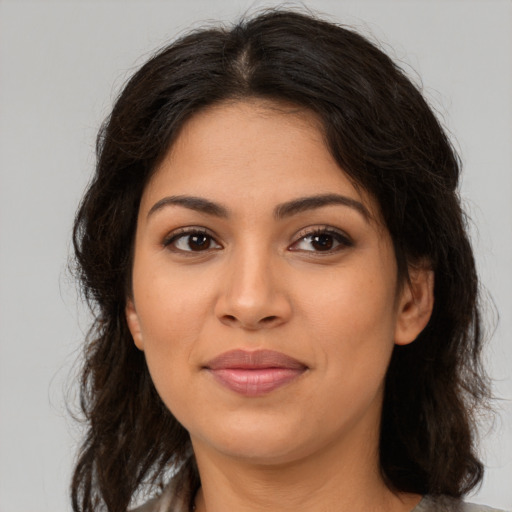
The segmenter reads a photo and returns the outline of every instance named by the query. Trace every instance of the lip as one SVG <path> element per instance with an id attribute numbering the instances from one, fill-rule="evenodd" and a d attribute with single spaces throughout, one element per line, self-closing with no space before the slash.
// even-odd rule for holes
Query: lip
<path id="1" fill-rule="evenodd" d="M 204 369 L 210 372 L 217 382 L 236 393 L 247 396 L 260 396 L 271 392 L 285 385 L 299 377 L 307 370 L 307 366 L 299 361 L 282 353 L 270 350 L 247 351 L 239 349 L 223 353 L 206 363 Z"/>

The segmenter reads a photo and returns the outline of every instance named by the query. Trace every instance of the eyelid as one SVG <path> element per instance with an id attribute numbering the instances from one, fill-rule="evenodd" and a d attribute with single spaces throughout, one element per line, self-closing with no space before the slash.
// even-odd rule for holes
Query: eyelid
<path id="1" fill-rule="evenodd" d="M 288 247 L 288 251 L 306 252 L 318 255 L 327 255 L 335 253 L 354 245 L 352 238 L 347 233 L 340 229 L 329 225 L 317 225 L 303 228 L 294 235 L 294 241 Z M 224 248 L 218 240 L 216 235 L 208 229 L 203 226 L 196 226 L 192 225 L 178 228 L 172 231 L 165 236 L 161 243 L 163 248 L 167 248 L 177 253 L 189 255 L 193 254 L 197 255 L 218 250 Z M 179 238 L 198 234 L 208 236 L 217 247 L 210 247 L 202 251 L 186 250 L 171 246 L 175 243 Z M 329 235 L 334 237 L 337 243 L 334 248 L 325 250 L 317 250 L 295 249 L 292 247 L 306 238 L 314 235 Z"/>
<path id="2" fill-rule="evenodd" d="M 176 229 L 167 234 L 162 241 L 162 246 L 169 249 L 171 245 L 181 237 L 199 234 L 208 236 L 214 243 L 222 248 L 222 244 L 217 239 L 216 235 L 214 234 L 208 229 L 203 226 L 185 226 Z M 173 247 L 173 252 L 184 254 L 190 253 L 195 254 L 199 254 L 208 252 L 208 250 L 220 250 L 217 248 L 213 248 L 203 251 L 187 251 Z"/>
<path id="3" fill-rule="evenodd" d="M 320 226 L 311 226 L 303 228 L 295 235 L 293 243 L 289 246 L 288 250 L 300 252 L 307 252 L 320 255 L 327 255 L 335 253 L 345 248 L 354 246 L 354 242 L 350 236 L 347 233 L 340 229 L 329 225 L 322 225 Z M 339 244 L 336 248 L 323 251 L 310 251 L 298 249 L 293 249 L 292 247 L 297 244 L 305 238 L 316 235 L 320 235 L 325 234 L 333 236 Z"/>

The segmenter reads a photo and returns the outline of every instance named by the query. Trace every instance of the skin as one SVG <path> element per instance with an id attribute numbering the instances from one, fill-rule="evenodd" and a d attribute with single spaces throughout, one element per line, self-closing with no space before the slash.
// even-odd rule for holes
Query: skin
<path id="1" fill-rule="evenodd" d="M 411 271 L 411 285 L 399 286 L 393 245 L 374 201 L 351 183 L 327 150 L 315 115 L 281 104 L 250 100 L 220 104 L 195 115 L 185 126 L 146 187 L 141 202 L 135 242 L 132 293 L 125 312 L 136 346 L 144 351 L 152 379 L 165 404 L 189 432 L 203 483 L 195 501 L 199 512 L 275 510 L 289 511 L 402 511 L 411 510 L 421 497 L 394 493 L 387 488 L 379 474 L 378 445 L 384 378 L 394 345 L 412 342 L 429 320 L 433 299 L 433 275 L 427 268 Z M 221 386 L 204 367 L 212 358 L 232 349 L 279 351 L 303 363 L 308 368 L 296 379 L 263 396 L 248 397 Z M 276 207 L 297 199 L 334 193 L 349 199 L 343 204 L 326 204 L 276 217 Z M 215 203 L 223 212 L 196 207 L 190 202 L 172 203 L 174 197 L 191 196 Z M 191 227 L 199 232 L 199 246 L 190 235 Z"/>

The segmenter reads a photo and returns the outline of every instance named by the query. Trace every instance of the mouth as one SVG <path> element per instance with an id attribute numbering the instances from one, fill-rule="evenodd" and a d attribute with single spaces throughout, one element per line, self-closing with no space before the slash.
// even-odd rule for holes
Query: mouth
<path id="1" fill-rule="evenodd" d="M 215 379 L 221 385 L 239 394 L 247 396 L 261 396 L 271 392 L 287 384 L 301 376 L 308 369 L 306 365 L 291 357 L 276 351 L 266 350 L 251 351 L 241 350 L 234 350 L 224 353 L 209 361 L 204 367 Z"/>

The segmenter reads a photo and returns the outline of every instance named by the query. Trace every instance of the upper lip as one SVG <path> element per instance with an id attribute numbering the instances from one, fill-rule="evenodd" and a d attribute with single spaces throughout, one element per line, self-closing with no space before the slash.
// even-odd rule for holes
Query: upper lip
<path id="1" fill-rule="evenodd" d="M 263 350 L 249 351 L 240 349 L 236 349 L 221 354 L 206 363 L 205 367 L 212 370 L 227 369 L 253 369 L 276 368 L 281 368 L 303 370 L 308 367 L 299 361 L 291 357 L 279 352 L 271 350 Z"/>

